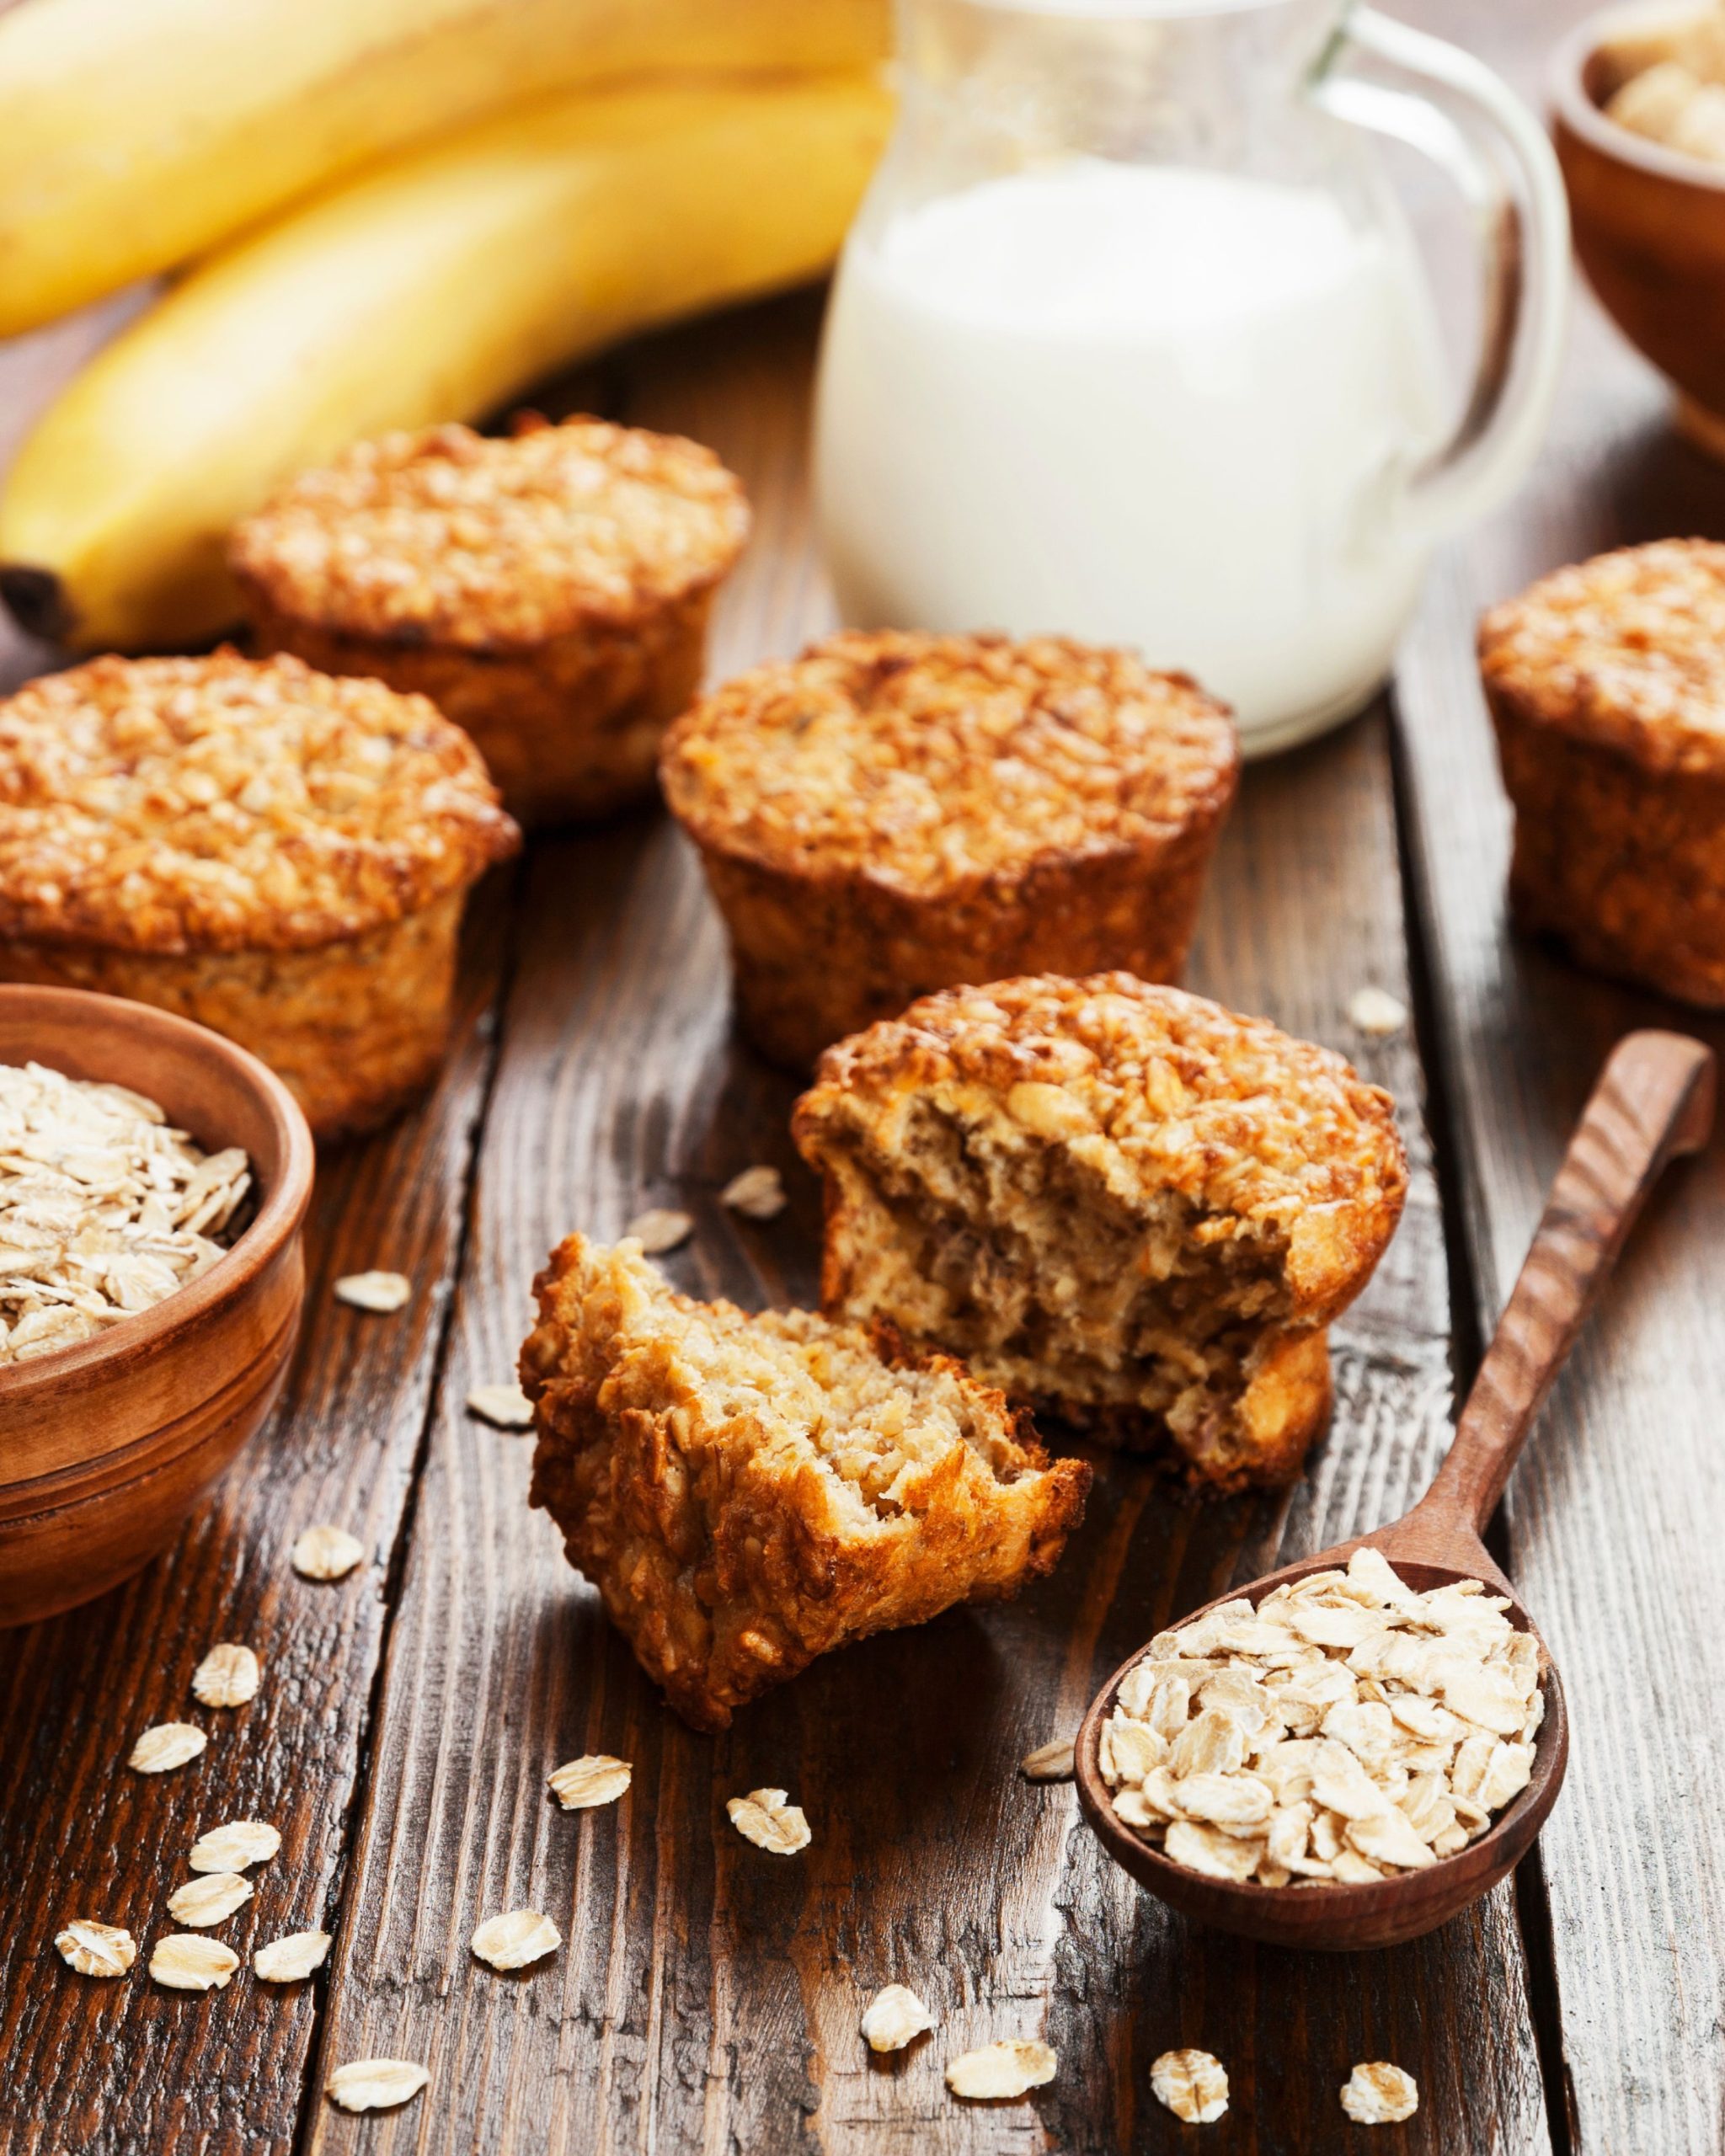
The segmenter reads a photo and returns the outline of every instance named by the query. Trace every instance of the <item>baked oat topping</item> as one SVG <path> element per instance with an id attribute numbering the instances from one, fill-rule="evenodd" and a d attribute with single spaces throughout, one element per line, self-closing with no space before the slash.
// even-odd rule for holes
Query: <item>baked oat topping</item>
<path id="1" fill-rule="evenodd" d="M 791 661 L 773 662 L 724 685 L 672 726 L 660 765 L 669 804 L 706 846 L 808 872 L 848 870 L 916 894 L 945 891 L 977 878 L 1020 873 L 1039 856 L 1102 851 L 1166 841 L 1233 791 L 1239 759 L 1229 713 L 1184 676 L 1150 673 L 1134 654 L 1058 640 L 843 632 Z"/>
<path id="2" fill-rule="evenodd" d="M 678 1210 L 656 1208 L 647 1209 L 632 1219 L 624 1230 L 624 1237 L 638 1241 L 647 1256 L 665 1254 L 686 1241 L 693 1232 L 695 1224 L 690 1214 Z"/>
<path id="3" fill-rule="evenodd" d="M 165 1988 L 195 1991 L 225 1988 L 239 1966 L 238 1956 L 222 1942 L 192 1933 L 169 1935 L 160 1940 L 153 1950 L 149 1966 L 151 1978 Z"/>
<path id="4" fill-rule="evenodd" d="M 785 1789 L 762 1788 L 750 1792 L 746 1797 L 728 1799 L 726 1810 L 739 1833 L 758 1847 L 773 1854 L 794 1854 L 809 1846 L 813 1838 L 802 1808 L 790 1804 Z"/>
<path id="5" fill-rule="evenodd" d="M 1542 1651 L 1535 1635 L 1516 1630 L 1503 1614 L 1509 1604 L 1471 1580 L 1416 1593 L 1375 1549 L 1359 1549 L 1343 1570 L 1322 1571 L 1274 1590 L 1258 1606 L 1237 1598 L 1156 1640 L 1123 1682 L 1101 1737 L 1098 1762 L 1118 1818 L 1173 1861 L 1210 1876 L 1268 1886 L 1366 1883 L 1428 1866 L 1468 1845 L 1530 1782 L 1543 1712 Z"/>
<path id="6" fill-rule="evenodd" d="M 195 1726 L 180 1722 L 167 1722 L 147 1728 L 137 1739 L 128 1758 L 128 1765 L 138 1773 L 154 1774 L 171 1771 L 185 1764 L 202 1753 L 208 1742 L 206 1732 Z"/>
<path id="7" fill-rule="evenodd" d="M 205 1929 L 222 1923 L 252 1897 L 252 1884 L 238 1873 L 217 1870 L 206 1873 L 184 1883 L 167 1899 L 168 1913 L 176 1922 L 195 1929 Z"/>
<path id="8" fill-rule="evenodd" d="M 536 643 L 593 621 L 625 619 L 638 608 L 691 595 L 718 580 L 734 562 L 747 536 L 749 515 L 741 486 L 709 450 L 686 440 L 578 416 L 553 426 L 526 416 L 511 438 L 486 438 L 458 424 L 390 435 L 356 446 L 331 466 L 300 475 L 235 531 L 229 555 L 236 574 L 283 613 L 358 635 L 481 648 Z"/>
<path id="9" fill-rule="evenodd" d="M 531 1429 L 533 1421 L 533 1406 L 517 1384 L 502 1383 L 474 1387 L 467 1393 L 466 1404 L 469 1411 L 499 1428 L 517 1431 Z"/>
<path id="10" fill-rule="evenodd" d="M 519 839 L 471 742 L 424 697 L 399 695 L 371 679 L 324 677 L 286 655 L 254 663 L 226 648 L 203 658 L 104 659 L 36 680 L 0 705 L 0 935 L 158 953 L 278 951 L 318 947 L 400 919 L 472 883 L 485 866 L 514 851 Z"/>
<path id="11" fill-rule="evenodd" d="M 556 1925 L 541 1912 L 521 1908 L 489 1919 L 477 1927 L 470 1941 L 473 1955 L 499 1972 L 510 1972 L 526 1967 L 558 1949 L 563 1938 Z"/>
<path id="12" fill-rule="evenodd" d="M 1407 1007 L 1397 997 L 1376 985 L 1367 985 L 1357 990 L 1350 999 L 1347 1010 L 1350 1023 L 1358 1031 L 1370 1037 L 1388 1037 L 1402 1030 L 1408 1021 Z"/>
<path id="13" fill-rule="evenodd" d="M 373 1270 L 338 1278 L 333 1290 L 338 1300 L 351 1307 L 373 1314 L 392 1314 L 406 1306 L 412 1296 L 412 1283 L 405 1276 L 391 1271 Z"/>
<path id="14" fill-rule="evenodd" d="M 871 2049 L 879 2054 L 902 2050 L 921 2034 L 934 2028 L 934 2018 L 915 1992 L 901 1983 L 885 1986 L 873 1999 L 861 2018 L 861 2032 Z"/>
<path id="15" fill-rule="evenodd" d="M 1012 2039 L 997 2041 L 960 2055 L 948 2064 L 944 2075 L 948 2087 L 958 2096 L 975 2101 L 1016 2098 L 1052 2080 L 1057 2069 L 1057 2054 L 1045 2043 L 1034 2040 Z"/>
<path id="16" fill-rule="evenodd" d="M 87 1919 L 70 1921 L 56 1936 L 55 1945 L 65 1961 L 81 1974 L 105 1978 L 124 1976 L 134 1963 L 136 1950 L 135 1940 L 127 1929 Z"/>
<path id="17" fill-rule="evenodd" d="M 248 1703 L 256 1695 L 261 1677 L 257 1655 L 248 1646 L 222 1642 L 210 1650 L 198 1665 L 190 1683 L 194 1695 L 201 1704 L 216 1708 L 232 1707 Z"/>
<path id="18" fill-rule="evenodd" d="M 77 1080 L 33 1061 L 22 1066 L 0 1065 L 0 1365 L 70 1348 L 177 1293 L 216 1264 L 231 1241 L 252 1181 L 246 1154 L 236 1147 L 206 1155 L 183 1132 L 169 1126 L 159 1104 L 121 1086 Z"/>
<path id="19" fill-rule="evenodd" d="M 253 1957 L 256 1977 L 266 1982 L 282 1983 L 302 1981 L 314 1973 L 326 1961 L 332 1936 L 320 1930 L 308 1930 L 286 1935 L 259 1949 Z"/>
<path id="20" fill-rule="evenodd" d="M 336 2068 L 327 2085 L 327 2093 L 339 2107 L 355 2113 L 397 2107 L 419 2094 L 430 2081 L 429 2069 L 420 2063 L 382 2057 L 354 2061 Z"/>
<path id="21" fill-rule="evenodd" d="M 549 1786 L 563 1809 L 585 1809 L 606 1805 L 619 1799 L 630 1785 L 633 1773 L 630 1764 L 611 1755 L 584 1755 L 559 1767 L 548 1778 Z"/>
<path id="22" fill-rule="evenodd" d="M 1210 2123 L 1227 2111 L 1230 2090 L 1226 2071 L 1214 2056 L 1199 2048 L 1183 2048 L 1165 2052 L 1157 2057 L 1151 2067 L 1151 2089 L 1159 2100 L 1185 2123 Z"/>
<path id="23" fill-rule="evenodd" d="M 1524 718 L 1619 750 L 1653 771 L 1725 771 L 1725 543 L 1691 539 L 1664 541 L 1606 553 L 1550 575 L 1485 616 L 1479 634 L 1480 664 L 1488 690 L 1508 699 Z"/>
<path id="24" fill-rule="evenodd" d="M 1368 2125 L 1399 2122 L 1414 2115 L 1419 2105 L 1418 2090 L 1413 2076 L 1392 2063 L 1381 2062 L 1357 2063 L 1340 2092 L 1340 2104 L 1347 2116 L 1356 2122 Z"/>
<path id="25" fill-rule="evenodd" d="M 294 1570 L 305 1578 L 319 1581 L 334 1581 L 345 1577 L 364 1561 L 365 1550 L 359 1540 L 347 1531 L 324 1523 L 307 1528 L 295 1541 L 291 1556 Z"/>
<path id="26" fill-rule="evenodd" d="M 1027 1780 L 1038 1782 L 1051 1782 L 1071 1780 L 1075 1772 L 1073 1741 L 1070 1739 L 1056 1739 L 1035 1748 L 1020 1762 L 1020 1771 Z"/>
<path id="27" fill-rule="evenodd" d="M 780 1170 L 770 1165 L 757 1165 L 743 1170 L 728 1183 L 720 1193 L 721 1203 L 750 1219 L 763 1221 L 772 1219 L 784 1209 L 787 1200 Z"/>
<path id="28" fill-rule="evenodd" d="M 189 1868 L 195 1873 L 211 1874 L 239 1871 L 273 1859 L 280 1848 L 280 1832 L 270 1823 L 256 1820 L 238 1820 L 222 1824 L 204 1833 L 194 1844 L 189 1857 Z"/>

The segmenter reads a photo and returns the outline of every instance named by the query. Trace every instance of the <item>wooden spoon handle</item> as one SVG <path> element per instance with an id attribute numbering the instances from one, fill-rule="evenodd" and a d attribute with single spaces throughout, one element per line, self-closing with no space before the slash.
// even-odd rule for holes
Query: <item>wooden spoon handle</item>
<path id="1" fill-rule="evenodd" d="M 1612 1051 L 1569 1145 L 1526 1258 L 1462 1412 L 1451 1449 L 1418 1510 L 1462 1514 L 1482 1534 L 1500 1498 L 1527 1433 L 1594 1302 L 1653 1185 L 1671 1158 L 1702 1149 L 1712 1129 L 1715 1091 L 1715 1057 L 1706 1045 L 1688 1037 L 1663 1031 L 1641 1031 L 1624 1038 Z"/>

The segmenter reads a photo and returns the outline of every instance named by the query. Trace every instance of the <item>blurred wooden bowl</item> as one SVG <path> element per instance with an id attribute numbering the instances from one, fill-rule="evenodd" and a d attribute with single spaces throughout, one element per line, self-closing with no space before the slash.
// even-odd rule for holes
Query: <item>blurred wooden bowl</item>
<path id="1" fill-rule="evenodd" d="M 1594 290 L 1623 334 L 1679 389 L 1679 425 L 1713 456 L 1725 457 L 1725 168 L 1642 137 L 1606 118 L 1601 108 L 1624 81 L 1658 56 L 1661 29 L 1710 11 L 1654 1 L 1610 8 L 1580 24 L 1555 55 L 1551 88 L 1553 136 L 1567 189 L 1577 254 Z"/>
<path id="2" fill-rule="evenodd" d="M 207 1151 L 238 1145 L 249 1156 L 261 1198 L 254 1217 L 231 1250 L 190 1287 L 77 1347 L 0 1369 L 0 1625 L 24 1623 L 90 1599 L 136 1571 L 168 1543 L 191 1508 L 262 1421 L 280 1389 L 297 1329 L 305 1284 L 300 1235 L 313 1178 L 313 1145 L 302 1113 L 282 1083 L 254 1057 L 207 1029 L 158 1008 L 77 990 L 0 984 L 0 1064 L 38 1061 L 76 1078 L 116 1081 L 152 1098 Z"/>

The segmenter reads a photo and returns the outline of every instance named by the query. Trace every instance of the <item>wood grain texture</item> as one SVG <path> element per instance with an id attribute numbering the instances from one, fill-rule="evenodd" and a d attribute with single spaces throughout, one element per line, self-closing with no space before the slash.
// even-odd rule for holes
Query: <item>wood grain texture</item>
<path id="1" fill-rule="evenodd" d="M 1653 1200 L 1509 1489 L 1509 1568 L 1564 1671 L 1574 1736 L 1568 1783 L 1540 1846 L 1561 2011 L 1562 2068 L 1574 2146 L 1593 2156 L 1715 2156 L 1725 2135 L 1725 1725 L 1714 1705 L 1725 1689 L 1725 1452 L 1721 1446 L 1720 1220 L 1725 1218 L 1725 1150 L 1717 1136 L 1706 1157 L 1675 1168 Z M 1667 392 L 1579 292 L 1564 384 L 1547 449 L 1512 507 L 1441 560 L 1403 657 L 1397 683 L 1410 819 L 1477 1322 L 1487 1331 L 1509 1289 L 1566 1134 L 1612 1043 L 1635 1025 L 1674 1026 L 1721 1048 L 1725 1026 L 1588 977 L 1509 931 L 1503 902 L 1509 827 L 1471 652 L 1477 614 L 1553 567 L 1612 546 L 1680 534 L 1725 537 L 1725 474 L 1674 436 Z M 1574 0 L 1503 10 L 1487 0 L 1432 0 L 1429 26 L 1468 42 L 1537 96 L 1545 45 L 1586 11 Z"/>
<path id="2" fill-rule="evenodd" d="M 1078 1818 L 1072 1790 L 1026 1785 L 1016 1763 L 1046 1736 L 1071 1730 L 1098 1678 L 1163 1620 L 1268 1562 L 1402 1510 L 1442 1454 L 1449 1394 L 1445 1261 L 1411 1041 L 1351 1038 L 1344 1006 L 1366 980 L 1407 992 L 1382 712 L 1326 744 L 1252 776 L 1222 851 L 1192 983 L 1353 1050 L 1403 1100 L 1416 1175 L 1406 1223 L 1370 1294 L 1338 1331 L 1336 1430 L 1292 1499 L 1193 1508 L 1140 1464 L 1103 1454 L 1088 1521 L 1056 1575 L 1014 1604 L 948 1617 L 832 1656 L 707 1739 L 665 1711 L 526 1501 L 529 1448 L 462 1412 L 469 1385 L 507 1376 L 527 1321 L 531 1276 L 569 1228 L 613 1235 L 644 1204 L 686 1205 L 697 1232 L 666 1264 L 682 1285 L 754 1303 L 813 1299 L 818 1198 L 784 1128 L 794 1089 L 729 1038 L 721 934 L 687 848 L 661 819 L 539 846 L 532 858 L 451 1344 L 380 1700 L 374 1761 L 318 2071 L 377 2052 L 425 2060 L 434 2079 L 421 2104 L 362 2125 L 320 2106 L 312 2149 L 841 2151 L 1174 2149 L 1186 2132 L 1149 2095 L 1149 2063 L 1168 2045 L 1200 2041 L 1227 2060 L 1236 2097 L 1223 2148 L 1332 2150 L 1341 2124 L 1335 2093 L 1358 2057 L 1393 2057 L 1418 2074 L 1425 2100 L 1402 2147 L 1445 2152 L 1545 2148 L 1544 2110 L 1512 1902 L 1502 1893 L 1434 1940 L 1332 1965 L 1189 1931 L 1123 1878 Z M 643 346 L 611 375 L 610 402 L 626 416 L 700 435 L 742 472 L 758 509 L 757 539 L 718 623 L 717 671 L 795 647 L 829 618 L 808 545 L 802 449 L 812 308 L 798 300 Z M 973 2041 L 1035 2032 L 1057 2046 L 1061 2073 L 1032 2103 L 970 2108 L 944 2091 L 943 2063 Z M 502 1979 L 473 1961 L 467 1942 L 481 1918 L 525 1903 L 550 1913 L 569 1944 L 537 1971 Z M 814 1846 L 792 1860 L 754 1850 L 726 1822 L 723 1800 L 765 1782 L 787 1785 L 812 1820 Z M 895 2061 L 873 2062 L 856 2031 L 867 1997 L 889 1980 L 912 1983 L 941 2017 L 937 2034 Z M 617 1807 L 564 1816 L 545 1791 L 550 1769 L 588 1749 L 632 1759 L 634 1785 Z M 739 1222 L 716 1203 L 729 1175 L 758 1160 L 782 1168 L 793 1203 L 771 1225 Z"/>
<path id="3" fill-rule="evenodd" d="M 387 1573 L 409 1497 L 460 1237 L 462 1189 L 490 1054 L 481 1025 L 496 978 L 501 914 L 491 905 L 469 954 L 456 1051 L 438 1092 L 423 1110 L 364 1149 L 323 1157 L 307 1235 L 307 1321 L 278 1410 L 166 1556 L 126 1587 L 62 1618 L 5 1635 L 0 1670 L 0 2147 L 8 2152 L 285 2151 L 293 2143 L 320 1988 L 259 1986 L 245 1967 L 226 1990 L 203 1996 L 162 1991 L 142 1967 L 153 1941 L 174 1928 L 163 1908 L 197 1833 L 228 1818 L 261 1817 L 283 1831 L 281 1854 L 257 1875 L 255 1897 L 218 1933 L 243 1955 L 280 1933 L 325 1923 L 335 1906 L 347 1844 L 349 1804 L 365 1760 L 371 1693 L 387 1615 Z M 140 1965 L 124 1982 L 100 1984 L 63 1966 L 51 1940 L 74 1915 L 127 1924 L 140 1942 Z M 190 1676 L 208 1647 L 223 1639 L 252 1644 L 264 1664 L 261 1692 L 249 1706 L 217 1713 L 191 1700 Z M 312 1584 L 291 1572 L 287 1555 L 299 1529 L 320 1519 L 347 1526 L 366 1545 L 367 1563 L 343 1583 Z M 163 1719 L 190 1719 L 210 1730 L 208 1750 L 179 1772 L 145 1779 L 123 1764 L 138 1732 Z M 415 1282 L 414 1302 L 395 1317 L 366 1316 L 332 1303 L 339 1275 L 380 1265 L 404 1270 Z"/>

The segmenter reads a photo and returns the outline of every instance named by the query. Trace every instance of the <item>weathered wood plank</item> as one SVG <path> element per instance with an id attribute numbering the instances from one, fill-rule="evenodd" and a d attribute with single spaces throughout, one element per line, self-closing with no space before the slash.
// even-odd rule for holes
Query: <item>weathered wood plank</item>
<path id="1" fill-rule="evenodd" d="M 504 910 L 495 893 L 468 953 L 457 1048 L 436 1095 L 423 1109 L 369 1145 L 323 1159 L 309 1230 L 307 1326 L 279 1409 L 170 1551 L 126 1588 L 50 1623 L 6 1634 L 0 1682 L 0 2147 L 9 2152 L 285 2151 L 294 2143 L 318 1991 L 256 1984 L 248 1965 L 254 1945 L 329 1919 L 348 1848 L 350 1806 L 365 1764 L 371 1687 L 389 1615 L 388 1571 L 407 1505 L 456 1265 L 466 1174 L 491 1054 L 484 1019 L 495 987 Z M 272 1820 L 284 1833 L 280 1855 L 257 1875 L 255 1897 L 219 1931 L 247 1964 L 226 1990 L 204 1996 L 160 1990 L 144 1969 L 153 1941 L 175 1928 L 164 1910 L 197 1833 L 228 1818 Z M 139 1940 L 140 1962 L 128 1979 L 104 1984 L 77 1975 L 59 1961 L 52 1936 L 72 1916 L 126 1924 Z M 188 1689 L 195 1663 L 220 1639 L 253 1644 L 264 1669 L 257 1700 L 231 1713 L 199 1708 Z M 298 1530 L 320 1518 L 349 1526 L 367 1546 L 367 1564 L 340 1584 L 312 1585 L 291 1572 L 287 1553 Z M 162 1719 L 194 1720 L 211 1732 L 207 1752 L 181 1772 L 147 1780 L 123 1764 L 137 1732 Z M 396 1317 L 366 1317 L 332 1303 L 334 1278 L 376 1264 L 401 1268 L 415 1279 L 415 1301 Z"/>
<path id="2" fill-rule="evenodd" d="M 820 1664 L 713 1740 L 693 1736 L 660 1706 L 526 1500 L 528 1446 L 476 1424 L 460 1406 L 468 1385 L 506 1374 L 526 1323 L 531 1275 L 569 1227 L 611 1235 L 645 1203 L 685 1203 L 699 1227 L 669 1268 L 691 1288 L 756 1302 L 813 1294 L 817 1203 L 784 1133 L 793 1089 L 728 1038 L 721 938 L 687 850 L 661 820 L 541 846 L 533 862 L 451 1341 L 381 1696 L 375 1760 L 319 2067 L 377 2051 L 427 2061 L 434 2076 L 423 2105 L 362 2127 L 322 2108 L 311 2147 L 580 2150 L 1105 2150 L 1184 2145 L 1147 2089 L 1151 2059 L 1177 2041 L 1215 2048 L 1235 2075 L 1231 2148 L 1332 2150 L 1342 2129 L 1335 2093 L 1359 2057 L 1397 2057 L 1419 2076 L 1426 2101 L 1401 2145 L 1435 2152 L 1541 2149 L 1546 2129 L 1512 1902 L 1503 1894 L 1438 1939 L 1391 1954 L 1317 1963 L 1188 1934 L 1105 1863 L 1067 1788 L 1030 1790 L 1014 1770 L 1030 1745 L 1073 1724 L 1090 1689 L 1134 1644 L 1276 1546 L 1311 1547 L 1402 1506 L 1442 1449 L 1448 1390 L 1445 1262 L 1418 1113 L 1418 1067 L 1407 1037 L 1361 1052 L 1406 1104 L 1417 1191 L 1395 1253 L 1339 1341 L 1338 1427 L 1291 1506 L 1188 1507 L 1141 1466 L 1104 1457 L 1088 1523 L 1056 1577 L 1015 1604 L 873 1641 Z M 1194 970 L 1194 985 L 1341 1042 L 1346 997 L 1367 980 L 1406 988 L 1384 721 L 1380 712 L 1327 746 L 1253 776 L 1225 848 Z M 829 619 L 809 558 L 801 456 L 810 312 L 798 302 L 655 341 L 618 374 L 626 415 L 711 440 L 749 481 L 760 535 L 718 626 L 718 670 L 794 646 Z M 969 2041 L 1046 2029 L 1063 2056 L 1060 2078 L 1032 2105 L 967 2109 L 946 2095 L 941 2065 Z M 569 1944 L 538 1972 L 501 1980 L 471 1961 L 466 1942 L 481 1917 L 525 1903 L 551 1913 Z M 763 1782 L 788 1784 L 814 1822 L 814 1846 L 792 1861 L 761 1856 L 729 1828 L 722 1800 Z M 863 2052 L 855 2020 L 873 1988 L 896 1977 L 916 1983 L 942 2016 L 932 2040 L 884 2066 Z M 552 1766 L 588 1748 L 630 1758 L 634 1786 L 613 1811 L 562 1816 L 544 1791 Z M 734 1221 L 715 1202 L 728 1175 L 758 1159 L 786 1170 L 792 1209 L 766 1227 Z"/>

